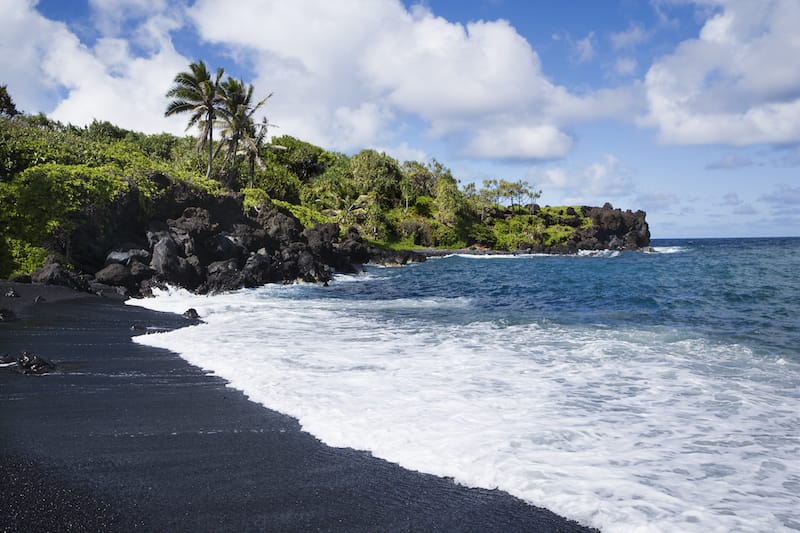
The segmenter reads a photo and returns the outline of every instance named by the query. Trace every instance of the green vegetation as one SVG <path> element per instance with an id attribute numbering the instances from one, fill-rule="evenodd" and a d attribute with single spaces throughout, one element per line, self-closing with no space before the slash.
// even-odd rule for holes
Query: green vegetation
<path id="1" fill-rule="evenodd" d="M 462 188 L 449 170 L 436 160 L 399 162 L 386 154 L 368 148 L 352 155 L 333 152 L 289 136 L 274 137 L 267 143 L 268 120 L 254 121 L 254 115 L 270 97 L 254 102 L 252 86 L 231 78 L 222 81 L 222 68 L 213 77 L 201 61 L 175 77 L 166 114 L 187 113 L 189 127 L 199 127 L 199 139 L 163 134 L 149 135 L 124 129 L 101 120 L 84 127 L 62 124 L 43 115 L 18 114 L 4 85 L 0 91 L 0 277 L 34 270 L 43 263 L 48 251 L 61 251 L 68 260 L 71 234 L 80 220 L 105 224 L 100 214 L 124 195 L 137 194 L 142 205 L 160 193 L 154 176 L 214 194 L 240 192 L 248 209 L 268 200 L 294 214 L 305 226 L 327 222 L 339 223 L 343 232 L 353 225 L 365 238 L 392 248 L 440 247 L 457 248 L 472 246 L 507 250 L 566 245 L 576 228 L 592 225 L 579 208 L 538 208 L 534 203 L 540 194 L 523 181 L 487 180 L 479 190 L 473 183 Z M 221 134 L 215 142 L 214 130 Z"/>
<path id="2" fill-rule="evenodd" d="M 13 116 L 17 115 L 19 113 L 12 99 L 7 90 L 7 86 L 3 84 L 0 88 L 0 115 Z"/>

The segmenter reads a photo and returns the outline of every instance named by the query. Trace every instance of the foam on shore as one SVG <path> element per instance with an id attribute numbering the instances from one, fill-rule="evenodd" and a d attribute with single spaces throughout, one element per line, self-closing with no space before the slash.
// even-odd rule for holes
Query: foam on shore
<path id="1" fill-rule="evenodd" d="M 788 385 L 800 371 L 797 363 L 760 358 L 743 346 L 710 341 L 666 328 L 612 330 L 539 322 L 516 324 L 488 321 L 460 324 L 432 323 L 424 318 L 432 309 L 444 315 L 474 303 L 465 298 L 350 300 L 332 297 L 323 288 L 311 286 L 276 286 L 212 296 L 197 296 L 175 290 L 136 304 L 177 313 L 194 306 L 207 323 L 178 331 L 139 337 L 135 341 L 176 351 L 187 360 L 226 379 L 256 402 L 298 418 L 303 428 L 332 446 L 362 449 L 408 468 L 454 478 L 465 485 L 499 489 L 606 531 L 779 531 L 797 502 L 796 430 L 800 399 Z M 397 314 L 399 308 L 416 312 Z"/>

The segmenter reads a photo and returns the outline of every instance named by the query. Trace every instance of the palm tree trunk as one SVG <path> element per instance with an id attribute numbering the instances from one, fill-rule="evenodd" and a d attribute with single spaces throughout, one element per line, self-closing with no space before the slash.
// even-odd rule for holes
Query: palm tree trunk
<path id="1" fill-rule="evenodd" d="M 208 162 L 206 178 L 210 180 L 212 170 L 213 150 L 213 128 L 209 128 L 208 141 Z"/>
<path id="2" fill-rule="evenodd" d="M 253 187 L 254 174 L 255 166 L 255 154 L 251 152 L 249 155 L 249 174 L 248 187 L 251 188 Z"/>

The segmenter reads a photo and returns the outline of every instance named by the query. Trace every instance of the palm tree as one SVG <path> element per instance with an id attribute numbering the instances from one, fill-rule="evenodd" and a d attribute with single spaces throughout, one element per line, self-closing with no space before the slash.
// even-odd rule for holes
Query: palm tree
<path id="1" fill-rule="evenodd" d="M 235 171 L 236 163 L 236 157 L 239 152 L 240 144 L 255 137 L 255 128 L 253 117 L 254 113 L 273 95 L 271 94 L 254 104 L 252 103 L 253 85 L 245 86 L 244 82 L 229 77 L 221 86 L 225 98 L 225 102 L 219 113 L 222 127 L 222 135 L 225 141 L 218 149 L 224 149 L 226 153 L 226 159 L 231 166 L 231 171 Z"/>
<path id="2" fill-rule="evenodd" d="M 197 125 L 201 131 L 197 147 L 199 151 L 208 146 L 208 164 L 206 177 L 210 179 L 213 157 L 213 130 L 217 114 L 224 104 L 224 93 L 219 83 L 224 71 L 219 67 L 213 80 L 203 60 L 190 64 L 190 71 L 178 73 L 174 79 L 174 85 L 167 93 L 167 97 L 174 98 L 168 105 L 164 116 L 187 112 L 191 113 L 187 128 Z"/>
<path id="3" fill-rule="evenodd" d="M 270 150 L 286 150 L 286 147 L 265 142 L 269 126 L 278 127 L 269 123 L 266 117 L 262 117 L 262 121 L 258 124 L 247 130 L 240 140 L 243 150 L 248 155 L 248 187 L 253 187 L 254 174 L 256 165 L 263 169 L 263 163 L 260 157 L 261 151 L 265 149 Z"/>

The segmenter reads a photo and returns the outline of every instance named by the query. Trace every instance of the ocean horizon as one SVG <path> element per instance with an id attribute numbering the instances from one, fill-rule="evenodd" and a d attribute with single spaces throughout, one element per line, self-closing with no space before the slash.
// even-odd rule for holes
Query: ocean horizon
<path id="1" fill-rule="evenodd" d="M 272 285 L 203 297 L 176 288 L 127 303 L 177 313 L 195 307 L 204 324 L 134 337 L 135 342 L 174 351 L 193 364 L 223 378 L 255 402 L 298 419 L 303 428 L 328 445 L 364 450 L 409 469 L 451 478 L 464 485 L 503 490 L 526 501 L 604 531 L 788 531 L 800 529 L 800 341 L 800 238 L 656 239 L 651 251 L 584 252 L 573 256 L 514 255 L 484 256 L 453 255 L 399 268 L 369 267 L 363 275 L 339 275 L 327 287 L 317 284 Z"/>

